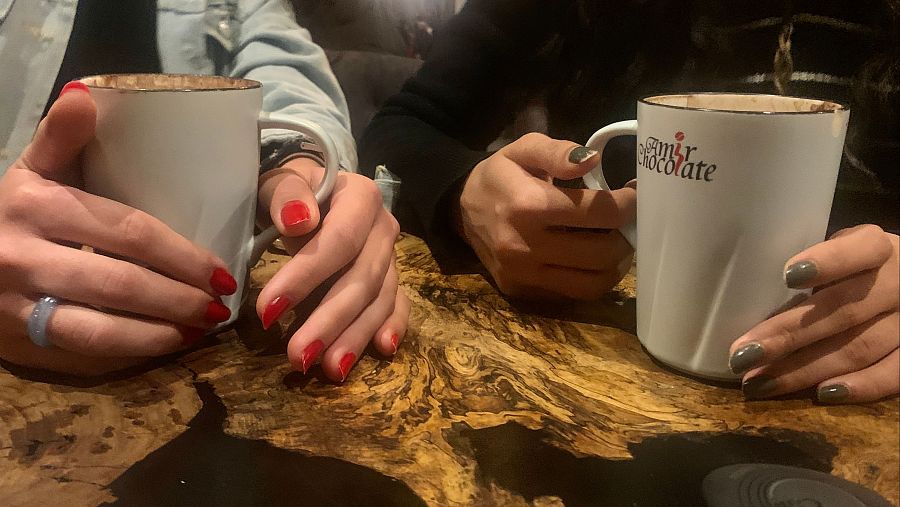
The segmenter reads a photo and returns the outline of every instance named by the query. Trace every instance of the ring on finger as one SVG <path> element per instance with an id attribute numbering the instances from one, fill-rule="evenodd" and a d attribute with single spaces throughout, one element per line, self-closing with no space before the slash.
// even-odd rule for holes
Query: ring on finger
<path id="1" fill-rule="evenodd" d="M 32 342 L 37 345 L 44 348 L 48 348 L 53 346 L 47 335 L 47 325 L 54 312 L 60 303 L 59 299 L 53 296 L 47 295 L 43 295 L 36 303 L 29 317 L 27 324 L 27 329 L 28 335 Z"/>

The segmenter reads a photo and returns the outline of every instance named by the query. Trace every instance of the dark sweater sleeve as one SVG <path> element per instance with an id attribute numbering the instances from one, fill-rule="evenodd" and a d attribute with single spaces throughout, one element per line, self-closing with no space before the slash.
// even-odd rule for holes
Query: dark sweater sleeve
<path id="1" fill-rule="evenodd" d="M 389 99 L 368 126 L 360 142 L 360 169 L 371 175 L 376 165 L 382 164 L 401 178 L 398 219 L 404 229 L 423 236 L 437 258 L 461 255 L 462 244 L 450 225 L 450 202 L 458 193 L 464 178 L 476 164 L 488 156 L 487 145 L 497 137 L 524 103 L 529 85 L 534 79 L 534 69 L 528 68 L 539 49 L 547 43 L 553 17 L 560 14 L 559 7 L 567 2 L 528 0 L 470 0 L 457 16 L 436 32 L 430 55 L 416 75 L 406 82 L 400 93 Z"/>

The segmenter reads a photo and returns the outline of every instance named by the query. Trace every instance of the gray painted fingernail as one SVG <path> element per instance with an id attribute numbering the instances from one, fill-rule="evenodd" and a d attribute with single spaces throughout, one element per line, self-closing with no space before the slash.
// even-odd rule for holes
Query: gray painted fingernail
<path id="1" fill-rule="evenodd" d="M 729 367 L 734 374 L 741 374 L 758 365 L 764 357 L 765 353 L 761 344 L 753 342 L 738 349 L 729 359 Z"/>
<path id="2" fill-rule="evenodd" d="M 842 384 L 833 384 L 819 388 L 817 392 L 817 399 L 823 403 L 841 403 L 847 399 L 850 395 L 849 388 Z"/>
<path id="3" fill-rule="evenodd" d="M 777 389 L 778 383 L 776 379 L 764 375 L 760 375 L 751 378 L 742 383 L 742 388 L 745 398 L 750 399 L 758 399 L 767 397 Z"/>
<path id="4" fill-rule="evenodd" d="M 816 265 L 811 261 L 801 261 L 791 265 L 784 271 L 784 281 L 788 288 L 800 288 L 809 281 L 816 277 L 818 273 Z"/>
<path id="5" fill-rule="evenodd" d="M 571 163 L 575 164 L 579 164 L 584 162 L 593 157 L 598 153 L 597 151 L 583 146 L 580 146 L 575 148 L 569 153 L 568 160 Z"/>

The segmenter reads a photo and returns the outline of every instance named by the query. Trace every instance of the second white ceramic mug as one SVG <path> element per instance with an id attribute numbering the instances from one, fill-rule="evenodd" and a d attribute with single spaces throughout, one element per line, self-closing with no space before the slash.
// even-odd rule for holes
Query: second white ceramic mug
<path id="1" fill-rule="evenodd" d="M 637 119 L 612 124 L 597 131 L 586 145 L 602 152 L 610 138 L 622 135 L 637 135 L 637 221 L 620 230 L 637 251 L 637 335 L 648 352 L 662 362 L 693 375 L 720 380 L 736 380 L 727 365 L 730 343 L 788 302 L 797 292 L 786 287 L 781 274 L 786 260 L 825 237 L 849 115 L 846 107 L 826 101 L 767 95 L 700 93 L 649 97 L 638 102 Z M 583 178 L 589 188 L 608 189 L 600 165 Z"/>
<path id="2" fill-rule="evenodd" d="M 239 285 L 234 295 L 222 298 L 233 314 L 225 326 L 237 317 L 249 270 L 264 250 L 279 234 L 273 226 L 254 237 L 259 172 L 260 134 L 261 129 L 282 129 L 295 131 L 311 139 L 322 152 L 325 162 L 325 175 L 314 196 L 320 204 L 331 194 L 337 175 L 339 157 L 333 141 L 321 128 L 312 123 L 262 114 L 262 90 L 259 82 L 225 77 L 153 74 L 92 76 L 81 80 L 89 87 L 98 111 L 95 137 L 84 152 L 83 167 L 86 190 L 147 212 L 195 243 L 210 250 L 224 260 Z"/>

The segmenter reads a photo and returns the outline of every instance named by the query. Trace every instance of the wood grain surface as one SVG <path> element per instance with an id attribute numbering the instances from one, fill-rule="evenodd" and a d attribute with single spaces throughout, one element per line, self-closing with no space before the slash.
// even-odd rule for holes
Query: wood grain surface
<path id="1" fill-rule="evenodd" d="M 396 247 L 403 285 L 412 302 L 411 330 L 393 360 L 366 354 L 342 386 L 327 382 L 315 368 L 308 377 L 292 371 L 283 353 L 291 321 L 264 333 L 250 307 L 234 327 L 193 351 L 110 379 L 76 382 L 0 367 L 0 499 L 4 505 L 175 503 L 194 497 L 214 503 L 303 503 L 301 499 L 332 498 L 337 505 L 378 493 L 379 503 L 445 505 L 615 505 L 629 498 L 640 505 L 691 504 L 704 474 L 721 465 L 744 462 L 783 463 L 824 471 L 871 488 L 898 505 L 900 414 L 897 398 L 861 406 L 826 407 L 813 404 L 808 393 L 778 400 L 745 402 L 738 388 L 703 383 L 665 369 L 647 356 L 634 335 L 633 278 L 629 277 L 601 303 L 513 306 L 479 275 L 442 276 L 422 241 L 404 235 Z M 255 291 L 288 259 L 269 252 L 252 274 Z"/>

